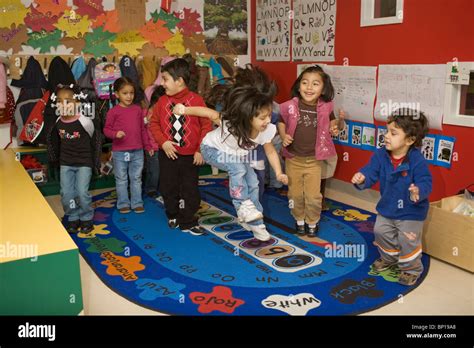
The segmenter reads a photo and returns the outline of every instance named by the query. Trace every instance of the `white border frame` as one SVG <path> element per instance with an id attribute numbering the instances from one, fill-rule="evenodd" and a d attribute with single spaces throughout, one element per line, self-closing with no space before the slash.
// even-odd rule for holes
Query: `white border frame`
<path id="1" fill-rule="evenodd" d="M 461 89 L 462 85 L 446 83 L 445 91 L 444 110 L 443 124 L 458 125 L 456 126 L 474 127 L 474 115 L 468 115 L 460 114 Z M 467 68 L 470 72 L 474 72 L 474 62 L 457 62 L 459 68 Z M 447 70 L 453 65 L 453 62 L 447 62 Z"/>
<path id="2" fill-rule="evenodd" d="M 381 25 L 398 24 L 403 23 L 403 18 L 404 16 L 403 11 L 404 5 L 403 0 L 397 0 L 396 11 L 396 15 L 392 17 L 374 18 L 374 12 L 375 0 L 361 0 L 361 16 L 360 25 L 361 27 Z"/>

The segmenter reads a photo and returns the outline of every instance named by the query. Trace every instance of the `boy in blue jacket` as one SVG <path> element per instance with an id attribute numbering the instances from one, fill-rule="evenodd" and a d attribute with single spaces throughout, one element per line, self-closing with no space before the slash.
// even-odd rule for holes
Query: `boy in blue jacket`
<path id="1" fill-rule="evenodd" d="M 385 148 L 381 148 L 376 151 L 368 164 L 352 177 L 352 182 L 359 190 L 369 188 L 379 181 L 381 198 L 376 207 L 378 214 L 374 228 L 375 242 L 381 256 L 371 265 L 374 270 L 380 272 L 398 263 L 401 272 L 398 283 L 409 286 L 414 285 L 423 271 L 423 266 L 421 261 L 422 251 L 421 239 L 423 226 L 429 207 L 428 197 L 432 189 L 432 178 L 426 160 L 419 150 L 423 139 L 428 131 L 428 120 L 422 112 L 402 108 L 394 112 L 387 120 L 387 132 L 385 136 Z"/>

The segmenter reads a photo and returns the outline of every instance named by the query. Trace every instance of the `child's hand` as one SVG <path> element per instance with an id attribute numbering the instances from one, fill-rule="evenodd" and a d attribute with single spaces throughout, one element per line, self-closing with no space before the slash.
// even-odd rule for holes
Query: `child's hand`
<path id="1" fill-rule="evenodd" d="M 148 153 L 150 157 L 154 155 L 154 150 L 152 149 L 147 151 L 149 152 Z"/>
<path id="2" fill-rule="evenodd" d="M 173 146 L 179 146 L 179 144 L 174 142 L 168 141 L 167 141 L 163 143 L 162 148 L 165 153 L 167 157 L 174 160 L 178 158 L 176 154 L 177 153 L 177 149 Z"/>
<path id="3" fill-rule="evenodd" d="M 418 201 L 420 197 L 419 196 L 419 188 L 412 183 L 409 188 L 410 193 L 410 197 L 411 201 L 416 202 Z"/>
<path id="4" fill-rule="evenodd" d="M 285 174 L 278 174 L 276 177 L 278 181 L 279 181 L 285 185 L 288 185 L 288 176 Z"/>
<path id="5" fill-rule="evenodd" d="M 354 185 L 355 184 L 359 185 L 364 183 L 365 181 L 365 177 L 362 173 L 358 172 L 353 177 L 351 181 Z"/>
<path id="6" fill-rule="evenodd" d="M 116 138 L 119 139 L 120 139 L 126 136 L 125 132 L 121 131 L 118 131 L 116 134 Z"/>
<path id="7" fill-rule="evenodd" d="M 286 147 L 290 145 L 293 141 L 294 140 L 293 137 L 288 134 L 285 134 L 283 138 L 282 139 L 282 143 L 284 147 Z"/>
<path id="8" fill-rule="evenodd" d="M 193 164 L 198 166 L 206 164 L 203 158 L 201 153 L 199 152 L 195 152 L 194 157 Z"/>
<path id="9" fill-rule="evenodd" d="M 180 104 L 176 104 L 173 109 L 173 113 L 177 115 L 181 115 L 185 114 L 185 106 L 183 104 L 179 103 Z"/>

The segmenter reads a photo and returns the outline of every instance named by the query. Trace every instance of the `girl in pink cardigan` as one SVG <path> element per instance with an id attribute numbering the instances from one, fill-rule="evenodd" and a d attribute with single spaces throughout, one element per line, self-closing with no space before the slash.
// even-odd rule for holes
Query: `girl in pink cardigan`
<path id="1" fill-rule="evenodd" d="M 278 130 L 283 142 L 282 154 L 285 159 L 286 173 L 289 179 L 288 190 L 289 205 L 293 216 L 296 221 L 295 233 L 301 236 L 315 237 L 318 231 L 322 205 L 322 197 L 320 189 L 322 162 L 336 156 L 336 152 L 332 141 L 331 134 L 338 135 L 337 121 L 333 112 L 334 89 L 329 76 L 317 64 L 305 69 L 293 84 L 292 91 L 293 98 L 280 105 L 281 116 L 278 125 Z M 339 115 L 343 117 L 342 110 Z"/>

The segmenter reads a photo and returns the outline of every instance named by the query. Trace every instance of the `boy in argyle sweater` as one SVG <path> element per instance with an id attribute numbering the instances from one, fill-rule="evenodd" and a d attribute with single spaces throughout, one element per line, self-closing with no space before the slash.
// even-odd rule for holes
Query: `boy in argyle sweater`
<path id="1" fill-rule="evenodd" d="M 161 68 L 162 78 L 162 85 L 167 93 L 160 98 L 154 107 L 150 122 L 150 130 L 160 149 L 158 154 L 160 171 L 160 177 L 159 190 L 163 197 L 169 228 L 179 227 L 184 232 L 189 232 L 194 235 L 203 235 L 204 231 L 198 224 L 198 220 L 196 214 L 200 205 L 200 195 L 198 187 L 199 166 L 205 164 L 200 151 L 200 144 L 205 135 L 212 130 L 212 124 L 208 118 L 185 115 L 179 116 L 172 113 L 173 107 L 179 103 L 188 106 L 206 106 L 201 96 L 192 92 L 187 88 L 190 78 L 190 71 L 188 63 L 183 59 L 179 58 L 169 62 Z"/>

